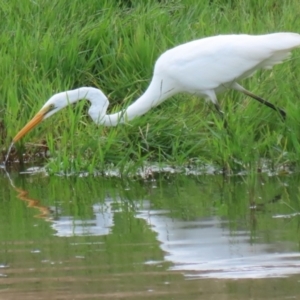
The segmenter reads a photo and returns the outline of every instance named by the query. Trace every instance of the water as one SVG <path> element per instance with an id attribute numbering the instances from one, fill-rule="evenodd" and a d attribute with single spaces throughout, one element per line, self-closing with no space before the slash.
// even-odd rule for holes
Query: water
<path id="1" fill-rule="evenodd" d="M 3 171 L 0 177 L 0 299 L 101 299 L 294 299 L 298 298 L 300 279 L 299 223 L 299 176 L 270 177 L 266 175 L 251 177 L 234 177 L 226 179 L 220 176 L 201 176 L 195 177 L 162 175 L 154 180 L 128 180 L 97 178 L 61 178 L 44 174 L 32 175 L 29 171 L 22 174 L 12 173 L 9 179 Z"/>

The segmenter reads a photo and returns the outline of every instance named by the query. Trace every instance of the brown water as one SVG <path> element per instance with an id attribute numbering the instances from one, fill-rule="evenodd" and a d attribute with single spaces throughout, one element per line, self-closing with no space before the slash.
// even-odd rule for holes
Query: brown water
<path id="1" fill-rule="evenodd" d="M 37 175 L 12 173 L 10 181 L 3 171 L 0 178 L 0 299 L 203 299 L 300 299 L 299 204 L 299 176 L 270 177 L 265 175 L 244 178 L 240 177 L 224 179 L 220 176 L 208 176 L 194 177 L 162 175 L 155 179 L 145 180 L 92 178 L 47 176 L 44 172 Z"/>

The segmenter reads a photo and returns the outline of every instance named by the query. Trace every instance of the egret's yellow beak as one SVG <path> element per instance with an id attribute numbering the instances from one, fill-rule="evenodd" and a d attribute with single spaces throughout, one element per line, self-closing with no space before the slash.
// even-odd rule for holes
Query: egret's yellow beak
<path id="1" fill-rule="evenodd" d="M 51 110 L 51 107 L 46 107 L 42 109 L 21 129 L 13 139 L 14 144 L 15 143 L 19 140 L 26 134 L 41 122 L 46 114 Z"/>

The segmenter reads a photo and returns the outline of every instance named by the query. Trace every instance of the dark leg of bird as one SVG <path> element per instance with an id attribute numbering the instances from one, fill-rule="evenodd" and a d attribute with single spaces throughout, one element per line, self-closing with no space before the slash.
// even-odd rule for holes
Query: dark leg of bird
<path id="1" fill-rule="evenodd" d="M 224 116 L 224 113 L 221 109 L 218 103 L 214 103 L 214 105 L 215 107 L 222 119 L 223 120 L 224 128 L 227 129 L 228 125 L 227 127 L 227 122 Z"/>
<path id="2" fill-rule="evenodd" d="M 278 107 L 264 99 L 246 90 L 243 90 L 242 92 L 247 95 L 261 103 L 278 112 L 279 112 L 283 120 L 287 119 L 286 118 L 286 112 L 282 109 Z"/>

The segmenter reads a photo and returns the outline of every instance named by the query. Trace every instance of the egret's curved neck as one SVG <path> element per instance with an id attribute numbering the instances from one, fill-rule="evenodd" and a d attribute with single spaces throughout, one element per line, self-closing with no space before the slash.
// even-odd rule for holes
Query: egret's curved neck
<path id="1" fill-rule="evenodd" d="M 91 87 L 83 87 L 73 90 L 57 94 L 55 95 L 59 99 L 63 99 L 64 102 L 61 108 L 65 106 L 76 102 L 82 99 L 87 99 L 91 104 L 89 111 L 90 116 L 96 124 L 108 126 L 116 126 L 117 124 L 129 121 L 136 117 L 144 114 L 152 108 L 156 106 L 179 91 L 175 84 L 169 80 L 163 79 L 156 75 L 154 75 L 150 84 L 144 94 L 124 110 L 108 115 L 106 113 L 109 103 L 108 99 L 101 90 Z"/>
<path id="2" fill-rule="evenodd" d="M 158 76 L 154 76 L 149 86 L 145 92 L 133 103 L 124 110 L 113 114 L 108 115 L 104 115 L 101 119 L 99 123 L 108 126 L 115 126 L 119 123 L 123 123 L 131 120 L 146 113 L 152 108 L 158 105 L 171 96 L 178 92 L 178 90 L 171 81 L 163 80 Z"/>

